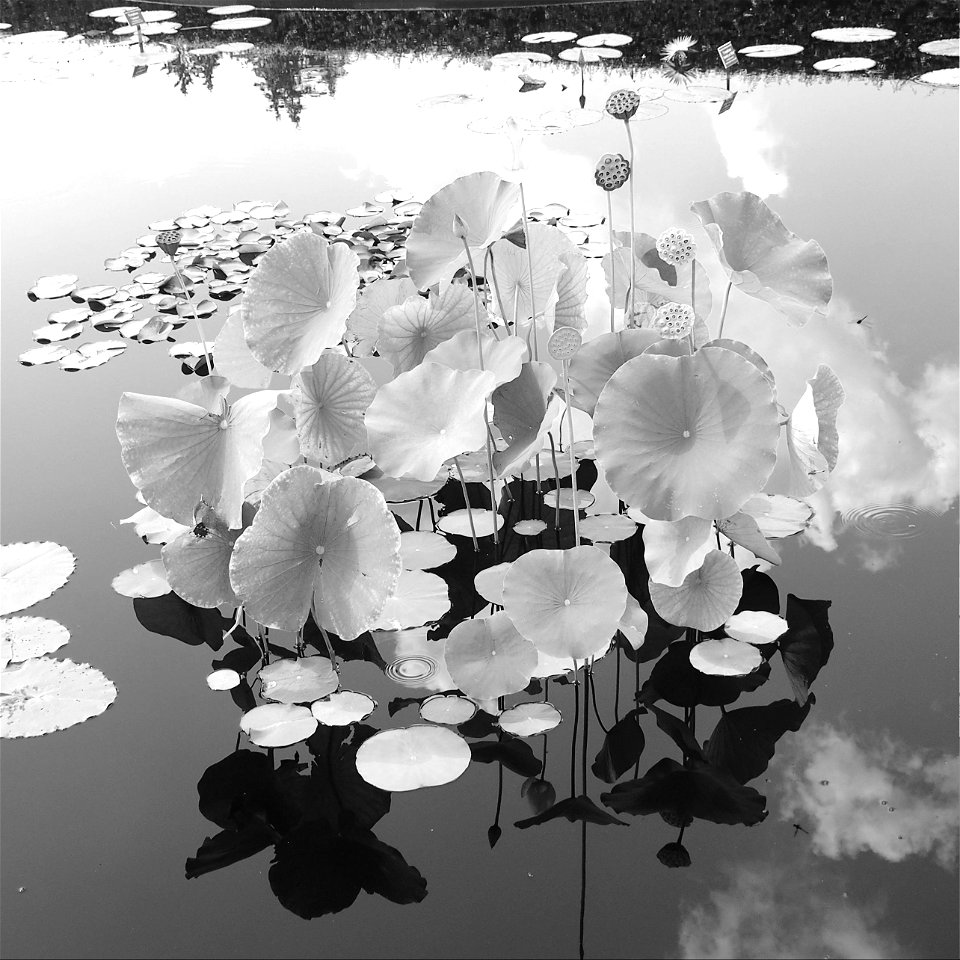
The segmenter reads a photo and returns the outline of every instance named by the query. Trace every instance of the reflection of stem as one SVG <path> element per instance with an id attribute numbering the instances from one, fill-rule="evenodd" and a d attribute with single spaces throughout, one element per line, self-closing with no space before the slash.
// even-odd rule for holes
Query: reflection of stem
<path id="1" fill-rule="evenodd" d="M 591 686 L 591 695 L 594 714 L 599 724 L 605 733 L 609 733 L 609 730 L 604 723 L 599 713 L 596 692 L 596 683 L 594 682 Z"/>
<path id="2" fill-rule="evenodd" d="M 526 206 L 524 189 L 522 179 L 519 184 L 523 219 L 522 223 L 527 257 L 530 286 L 530 306 L 533 342 L 533 359 L 538 361 L 538 342 L 536 320 L 537 316 L 534 297 L 534 275 Z"/>
<path id="3" fill-rule="evenodd" d="M 572 504 L 575 540 L 574 546 L 578 547 L 580 543 L 579 532 L 579 500 L 576 479 L 576 464 L 573 449 L 573 431 L 571 398 L 568 381 L 568 366 L 570 362 L 566 359 L 562 359 L 562 370 L 566 404 L 566 415 L 568 427 L 568 434 L 567 447 L 571 470 L 571 485 L 573 500 Z"/>
<path id="4" fill-rule="evenodd" d="M 722 307 L 719 330 L 717 335 L 717 339 L 722 338 L 723 328 L 730 294 L 732 287 L 732 281 L 729 281 L 725 290 Z"/>
<path id="5" fill-rule="evenodd" d="M 580 958 L 584 957 L 584 939 L 586 896 L 586 830 L 587 824 L 585 820 L 581 823 L 581 889 L 579 927 L 579 938 Z M 589 710 L 585 708 L 584 715 L 582 750 L 582 786 L 583 794 L 587 795 L 587 765 L 589 730 Z M 593 659 L 584 665 L 584 688 L 585 706 L 591 686 Z"/>
<path id="6" fill-rule="evenodd" d="M 571 759 L 570 784 L 571 798 L 576 797 L 576 764 L 577 736 L 579 724 L 580 709 L 579 690 L 579 683 L 576 677 L 577 665 L 576 660 L 573 661 L 574 673 L 574 680 L 573 684 L 574 692 L 574 700 L 575 710 L 573 728 L 571 738 Z"/>
<path id="7" fill-rule="evenodd" d="M 200 339 L 203 352 L 207 364 L 208 374 L 212 374 L 213 370 L 212 365 L 212 361 L 208 349 L 201 322 L 195 307 L 190 298 L 190 294 L 175 258 L 171 254 L 170 259 L 181 289 L 187 302 L 190 306 Z"/>
<path id="8" fill-rule="evenodd" d="M 585 819 L 581 824 L 581 889 L 579 923 L 579 960 L 584 960 L 585 955 L 584 946 L 586 899 L 587 865 L 587 846 L 586 842 L 587 830 L 587 823 Z"/>
<path id="9" fill-rule="evenodd" d="M 558 544 L 559 546 L 559 535 L 561 526 L 560 521 L 560 505 L 559 501 L 560 483 L 560 479 L 555 447 L 552 431 L 548 433 L 551 449 L 551 456 L 553 464 L 556 486 L 555 492 L 556 496 L 555 507 L 555 529 L 557 532 Z"/>
<path id="10" fill-rule="evenodd" d="M 610 252 L 611 273 L 610 278 L 610 331 L 614 333 L 615 327 L 615 264 L 614 241 L 613 219 L 612 204 L 612 191 L 605 191 L 607 195 L 608 223 L 609 246 Z"/>
<path id="11" fill-rule="evenodd" d="M 620 681 L 621 677 L 621 649 L 619 641 L 615 640 L 616 646 L 616 682 L 615 689 L 614 712 L 615 723 L 619 722 Z"/>
<path id="12" fill-rule="evenodd" d="M 635 212 L 635 154 L 631 128 L 629 120 L 625 120 L 630 156 L 629 191 L 631 230 L 630 243 L 631 257 L 630 302 L 630 314 L 635 313 L 636 260 L 636 235 Z"/>
<path id="13" fill-rule="evenodd" d="M 474 549 L 478 553 L 479 547 L 475 530 L 466 484 L 463 476 L 458 457 L 454 457 L 454 463 L 459 477 L 468 517 Z"/>

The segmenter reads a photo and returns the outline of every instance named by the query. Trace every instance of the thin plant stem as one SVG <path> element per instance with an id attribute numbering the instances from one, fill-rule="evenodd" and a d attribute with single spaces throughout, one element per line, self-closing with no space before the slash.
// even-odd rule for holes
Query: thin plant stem
<path id="1" fill-rule="evenodd" d="M 454 462 L 459 478 L 468 516 L 468 520 L 471 532 L 471 535 L 475 552 L 479 552 L 479 547 L 474 525 L 473 517 L 466 484 L 459 461 L 459 457 L 454 457 Z"/>
<path id="2" fill-rule="evenodd" d="M 691 307 L 694 312 L 694 325 L 691 329 L 687 338 L 689 347 L 690 354 L 695 353 L 694 334 L 696 319 L 696 305 L 695 301 L 696 287 L 696 263 L 695 259 L 691 259 L 690 269 L 691 297 Z"/>
<path id="3" fill-rule="evenodd" d="M 556 485 L 555 524 L 555 529 L 558 535 L 558 541 L 559 543 L 560 520 L 560 510 L 559 497 L 560 481 L 559 472 L 554 441 L 552 432 L 548 432 L 551 449 L 551 456 L 553 464 Z"/>
<path id="4" fill-rule="evenodd" d="M 570 400 L 571 395 L 568 382 L 568 366 L 570 362 L 566 359 L 562 359 L 562 371 L 566 404 L 566 415 L 568 430 L 567 450 L 571 469 L 571 486 L 573 501 L 572 505 L 575 541 L 574 546 L 580 546 L 579 527 L 579 504 L 578 491 L 576 483 L 576 464 L 573 449 L 573 435 L 572 406 Z M 558 481 L 558 504 L 559 502 L 559 479 Z"/>
<path id="5" fill-rule="evenodd" d="M 584 714 L 581 762 L 581 778 L 582 794 L 587 795 L 587 769 L 589 726 L 589 709 L 586 709 L 590 697 L 592 674 L 592 659 L 584 664 L 584 703 L 585 707 Z"/>
<path id="6" fill-rule="evenodd" d="M 212 375 L 213 369 L 211 357 L 208 348 L 201 321 L 197 314 L 195 306 L 191 301 L 189 293 L 175 257 L 171 254 L 170 258 L 174 271 L 187 302 L 190 306 L 193 317 L 196 324 L 203 351 L 207 364 L 208 373 Z"/>
<path id="7" fill-rule="evenodd" d="M 577 736 L 579 725 L 580 708 L 579 691 L 579 683 L 576 678 L 576 671 L 577 669 L 576 660 L 574 660 L 574 702 L 575 708 L 573 728 L 571 738 L 571 760 L 570 783 L 571 798 L 576 797 L 576 765 L 577 743 Z"/>
<path id="8" fill-rule="evenodd" d="M 586 896 L 587 872 L 587 823 L 584 819 L 581 824 L 581 888 L 579 922 L 579 960 L 584 960 L 585 954 L 584 942 L 585 930 Z"/>
<path id="9" fill-rule="evenodd" d="M 599 711 L 596 693 L 596 684 L 595 682 L 591 684 L 591 695 L 594 713 L 595 716 L 601 728 L 605 734 L 609 732 L 609 728 L 604 724 Z"/>
<path id="10" fill-rule="evenodd" d="M 624 120 L 628 140 L 630 168 L 629 179 L 630 225 L 631 274 L 630 285 L 630 309 L 631 317 L 635 312 L 636 262 L 636 233 L 635 210 L 635 154 L 633 138 L 629 120 Z"/>
<path id="11" fill-rule="evenodd" d="M 729 298 L 732 287 L 732 281 L 728 281 L 725 291 L 722 306 L 719 329 L 717 336 L 717 339 L 722 338 L 723 328 L 727 310 Z"/>
<path id="12" fill-rule="evenodd" d="M 612 191 L 606 191 L 608 216 L 607 216 L 611 267 L 610 278 L 610 332 L 615 332 L 615 263 L 613 218 L 612 201 Z"/>
<path id="13" fill-rule="evenodd" d="M 496 274 L 495 261 L 492 252 L 492 245 L 486 248 L 485 259 L 489 260 L 490 270 L 490 274 L 500 314 L 508 328 L 506 333 L 510 333 L 509 325 L 504 308 Z M 514 322 L 514 334 L 516 325 Z"/>
<path id="14" fill-rule="evenodd" d="M 621 676 L 621 662 L 622 652 L 619 642 L 616 643 L 616 668 L 615 687 L 614 710 L 615 723 L 619 721 L 620 686 Z"/>
<path id="15" fill-rule="evenodd" d="M 538 360 L 538 342 L 536 320 L 537 316 L 534 297 L 534 276 L 532 256 L 528 226 L 527 210 L 523 183 L 521 179 L 519 185 L 523 219 L 522 223 L 528 266 L 530 289 L 530 306 L 533 344 L 532 355 L 534 360 Z"/>

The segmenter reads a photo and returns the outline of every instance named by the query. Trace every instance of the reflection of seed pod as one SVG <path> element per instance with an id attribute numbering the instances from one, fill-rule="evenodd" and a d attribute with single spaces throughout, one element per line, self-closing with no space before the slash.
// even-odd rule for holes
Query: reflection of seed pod
<path id="1" fill-rule="evenodd" d="M 681 843 L 673 842 L 665 845 L 657 852 L 657 859 L 664 865 L 672 868 L 687 867 L 691 865 L 691 859 L 689 853 Z"/>
<path id="2" fill-rule="evenodd" d="M 630 163 L 622 154 L 605 154 L 598 162 L 595 173 L 595 180 L 600 187 L 607 191 L 612 191 L 624 185 L 629 177 L 630 173 Z"/>
<path id="3" fill-rule="evenodd" d="M 582 337 L 579 331 L 572 327 L 561 326 L 556 328 L 548 341 L 547 348 L 551 357 L 557 360 L 568 360 L 576 354 L 582 345 Z"/>
<path id="4" fill-rule="evenodd" d="M 692 331 L 695 320 L 695 314 L 691 306 L 683 304 L 669 302 L 658 308 L 654 321 L 654 327 L 662 337 L 669 339 L 680 339 L 686 336 Z"/>
<path id="5" fill-rule="evenodd" d="M 178 249 L 182 238 L 182 231 L 178 230 L 168 230 L 160 232 L 156 236 L 157 244 L 163 252 L 172 258 L 176 255 Z"/>
<path id="6" fill-rule="evenodd" d="M 676 228 L 663 232 L 656 241 L 656 248 L 658 253 L 663 260 L 672 265 L 679 265 L 693 260 L 696 254 L 696 245 L 693 236 L 682 228 Z"/>
<path id="7" fill-rule="evenodd" d="M 606 111 L 615 119 L 627 121 L 635 114 L 641 102 L 640 96 L 634 90 L 622 89 L 614 92 L 608 97 L 605 107 Z"/>

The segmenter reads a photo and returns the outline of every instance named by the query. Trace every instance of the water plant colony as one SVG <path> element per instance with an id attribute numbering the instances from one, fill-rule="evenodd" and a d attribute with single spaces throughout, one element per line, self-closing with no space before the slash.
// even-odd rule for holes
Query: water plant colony
<path id="1" fill-rule="evenodd" d="M 630 191 L 631 229 L 614 233 L 610 216 L 602 260 L 606 296 L 591 304 L 587 286 L 598 244 L 577 245 L 566 208 L 527 209 L 522 180 L 482 171 L 454 180 L 421 204 L 398 192 L 377 196 L 376 219 L 350 234 L 334 212 L 293 220 L 284 204 L 247 203 L 232 211 L 201 207 L 157 224 L 112 267 L 137 270 L 149 259 L 170 259 L 175 273 L 137 277 L 132 295 L 86 293 L 96 326 L 149 341 L 195 321 L 199 340 L 173 348 L 192 381 L 187 400 L 125 392 L 116 422 L 122 461 L 144 507 L 129 519 L 145 542 L 163 545 L 160 559 L 123 573 L 116 582 L 148 629 L 220 651 L 208 684 L 232 692 L 249 745 L 210 768 L 200 783 L 201 811 L 221 828 L 186 865 L 194 877 L 274 846 L 271 885 L 286 907 L 306 917 L 343 909 L 364 889 L 403 903 L 423 899 L 426 881 L 371 830 L 389 808 L 389 794 L 452 782 L 476 759 L 520 774 L 533 814 L 520 829 L 559 819 L 622 826 L 622 815 L 659 814 L 678 834 L 657 855 L 669 867 L 691 863 L 683 837 L 695 820 L 754 826 L 766 816 L 765 798 L 748 783 L 765 771 L 779 737 L 801 725 L 814 701 L 809 689 L 833 648 L 826 601 L 781 597 L 767 570 L 781 561 L 777 541 L 804 530 L 813 514 L 805 498 L 824 485 L 838 458 L 836 417 L 844 392 L 830 368 L 819 366 L 792 412 L 779 405 L 773 371 L 749 345 L 722 335 L 730 301 L 762 303 L 763 322 L 796 326 L 827 311 L 833 285 L 822 248 L 791 233 L 761 198 L 749 193 L 723 193 L 691 204 L 703 234 L 675 228 L 653 237 L 635 225 L 632 120 L 651 105 L 629 88 L 610 95 L 605 112 L 624 125 L 628 151 L 601 156 L 594 174 L 599 191 Z M 365 722 L 378 706 L 366 692 L 343 688 L 340 670 L 353 659 L 369 660 L 419 695 L 391 701 L 389 714 L 419 710 L 419 721 L 379 731 Z M 562 721 L 550 692 L 572 719 L 569 795 L 561 799 L 529 744 Z M 592 792 L 586 764 L 591 706 L 598 721 L 595 664 L 615 659 L 614 718 L 589 769 L 609 790 Z M 730 711 L 728 705 L 767 682 L 779 653 L 795 697 Z M 25 697 L 17 704 L 15 669 L 4 704 L 8 735 L 47 733 Z M 663 729 L 680 751 L 640 773 L 645 724 Z M 320 853 L 339 866 L 339 884 L 304 882 Z M 634 703 L 619 709 L 623 659 L 635 665 Z M 713 294 L 703 256 L 716 257 L 727 281 L 720 297 Z M 94 366 L 124 344 L 108 340 L 76 364 Z M 305 744 L 317 761 L 310 766 L 273 750 Z M 224 303 L 229 314 L 212 342 L 203 329 Z M 713 731 L 700 743 L 705 708 L 720 708 Z M 145 302 L 158 312 L 148 320 L 135 315 Z"/>

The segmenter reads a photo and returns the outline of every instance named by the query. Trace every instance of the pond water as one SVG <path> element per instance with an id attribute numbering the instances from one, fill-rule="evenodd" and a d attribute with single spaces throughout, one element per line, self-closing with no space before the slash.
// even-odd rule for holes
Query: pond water
<path id="1" fill-rule="evenodd" d="M 56 541 L 78 558 L 69 584 L 25 613 L 57 620 L 71 630 L 70 644 L 53 655 L 93 665 L 117 685 L 117 701 L 102 715 L 64 731 L 2 743 L 3 957 L 564 957 L 957 956 L 957 498 L 958 494 L 957 91 L 910 79 L 957 61 L 917 55 L 917 44 L 956 33 L 954 15 L 935 3 L 903 13 L 858 8 L 799 26 L 757 5 L 641 5 L 647 18 L 619 3 L 466 13 L 277 13 L 265 32 L 212 35 L 204 12 L 171 3 L 185 29 L 166 40 L 188 51 L 131 76 L 135 46 L 51 54 L 48 43 L 0 51 L 3 81 L 3 542 Z M 766 798 L 767 818 L 751 827 L 695 820 L 683 836 L 692 866 L 669 870 L 656 856 L 678 833 L 659 816 L 622 815 L 629 827 L 551 821 L 523 831 L 513 825 L 534 813 L 520 768 L 543 755 L 542 736 L 501 765 L 493 753 L 444 786 L 392 794 L 386 815 L 355 772 L 344 772 L 339 729 L 312 738 L 310 748 L 341 790 L 319 787 L 311 803 L 351 809 L 426 880 L 426 892 L 368 836 L 335 845 L 323 831 L 283 831 L 281 816 L 184 871 L 205 840 L 246 813 L 263 826 L 265 773 L 237 774 L 235 749 L 267 756 L 238 733 L 239 707 L 204 683 L 216 653 L 143 628 L 130 601 L 110 589 L 117 573 L 160 555 L 119 522 L 141 508 L 121 459 L 115 426 L 122 392 L 172 397 L 198 381 L 167 355 L 172 343 L 136 344 L 103 366 L 73 374 L 16 363 L 49 313 L 75 303 L 25 298 L 39 277 L 74 273 L 84 285 L 128 282 L 103 264 L 149 232 L 148 225 L 208 204 L 230 211 L 239 200 L 285 201 L 292 217 L 354 208 L 392 189 L 423 201 L 459 176 L 515 165 L 507 136 L 479 133 L 509 116 L 598 118 L 522 142 L 527 209 L 562 204 L 594 254 L 606 243 L 606 197 L 593 178 L 600 155 L 627 151 L 623 125 L 602 113 L 609 92 L 636 86 L 663 88 L 663 115 L 634 123 L 637 229 L 656 237 L 676 225 L 694 234 L 702 252 L 712 248 L 689 204 L 725 191 L 757 193 L 801 239 L 815 238 L 826 252 L 835 289 L 827 314 L 791 328 L 764 304 L 734 288 L 723 334 L 749 343 L 775 371 L 779 404 L 791 412 L 822 363 L 843 382 L 838 465 L 811 501 L 816 519 L 804 533 L 780 543 L 783 563 L 769 572 L 781 594 L 827 601 L 835 646 L 814 685 L 815 705 L 751 784 Z M 615 715 L 633 706 L 635 670 L 627 655 L 610 654 L 594 666 L 595 713 L 579 702 L 583 684 L 548 684 L 565 722 L 547 737 L 547 777 L 563 797 L 570 773 L 573 714 L 589 720 L 591 764 Z M 727 86 L 712 49 L 723 42 L 806 44 L 798 62 L 748 60 L 728 78 L 736 99 L 695 102 L 658 67 L 659 47 L 682 32 L 706 37 L 693 84 L 715 90 Z M 571 29 L 572 33 L 643 33 L 643 52 L 584 70 L 565 62 L 490 66 L 489 55 L 520 48 L 525 32 Z M 430 691 L 392 681 L 371 661 L 347 660 L 341 682 L 379 702 L 365 726 L 382 729 L 419 723 L 414 706 L 387 703 Z M 891 26 L 899 36 L 868 47 L 876 70 L 829 77 L 810 69 L 814 59 L 862 54 L 860 45 L 813 44 L 810 30 L 835 26 Z M 90 29 L 92 4 L 7 3 L 0 7 L 13 32 Z M 681 752 L 649 712 L 642 717 L 646 741 L 639 772 Z M 605 331 L 608 316 L 599 259 L 591 258 L 586 340 Z M 794 697 L 779 657 L 768 683 L 737 701 L 740 708 Z M 588 770 L 583 788 L 577 752 L 576 791 L 598 801 L 611 787 Z M 630 228 L 628 192 L 611 193 L 616 229 Z M 290 770 L 272 804 L 303 802 Z M 702 744 L 721 715 L 701 706 L 695 735 Z M 714 255 L 706 271 L 717 303 L 727 281 Z M 197 49 L 238 37 L 252 50 L 204 54 Z M 520 72 L 534 75 L 536 88 L 520 94 Z M 272 757 L 306 759 L 304 744 Z M 349 231 L 381 221 L 350 217 Z M 492 727 L 473 743 L 499 743 Z M 86 329 L 82 340 L 117 338 Z M 161 257 L 144 269 L 171 272 Z M 192 324 L 171 336 L 194 339 Z"/>

